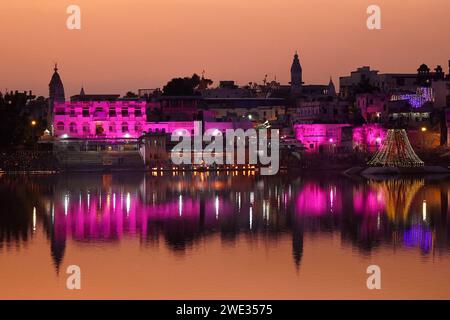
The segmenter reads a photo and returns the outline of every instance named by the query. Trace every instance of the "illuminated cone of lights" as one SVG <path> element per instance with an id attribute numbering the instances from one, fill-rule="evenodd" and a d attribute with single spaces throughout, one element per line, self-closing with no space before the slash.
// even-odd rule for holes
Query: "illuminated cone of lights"
<path id="1" fill-rule="evenodd" d="M 389 129 L 386 137 L 381 149 L 380 149 L 368 163 L 369 166 L 398 167 L 419 167 L 424 166 L 424 162 L 420 159 L 414 151 L 410 143 L 407 135 L 405 129 Z"/>

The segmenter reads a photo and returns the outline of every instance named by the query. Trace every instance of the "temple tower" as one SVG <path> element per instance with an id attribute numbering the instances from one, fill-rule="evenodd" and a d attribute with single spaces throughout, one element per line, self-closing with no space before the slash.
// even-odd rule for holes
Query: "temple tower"
<path id="1" fill-rule="evenodd" d="M 49 106 L 47 119 L 48 123 L 47 127 L 52 130 L 51 131 L 53 135 L 53 123 L 54 103 L 65 102 L 65 96 L 64 87 L 62 81 L 58 72 L 57 63 L 54 67 L 54 72 L 52 76 L 51 80 L 49 84 Z"/>
<path id="2" fill-rule="evenodd" d="M 336 91 L 335 86 L 332 80 L 332 77 L 330 77 L 330 80 L 328 86 L 328 95 L 331 96 L 336 96 Z"/>
<path id="3" fill-rule="evenodd" d="M 294 56 L 294 57 L 291 68 L 291 83 L 290 81 L 291 88 L 291 92 L 295 94 L 301 93 L 302 89 L 302 83 L 303 85 L 302 78 L 302 68 L 299 60 L 299 56 L 297 52 L 296 52 Z"/>

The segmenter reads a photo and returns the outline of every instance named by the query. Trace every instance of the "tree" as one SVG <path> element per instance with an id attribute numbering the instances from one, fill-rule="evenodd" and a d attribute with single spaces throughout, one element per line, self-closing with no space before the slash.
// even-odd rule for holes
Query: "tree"
<path id="1" fill-rule="evenodd" d="M 43 111 L 46 107 L 46 102 L 44 97 L 38 97 L 37 99 L 31 98 L 27 98 L 23 93 L 10 93 L 0 98 L 0 149 L 6 150 L 21 146 L 30 147 L 35 145 L 39 137 L 45 129 L 46 125 L 46 121 L 44 117 Z"/>
<path id="2" fill-rule="evenodd" d="M 200 76 L 196 74 L 193 74 L 192 77 L 174 78 L 167 83 L 163 88 L 163 96 L 196 96 L 201 94 L 198 90 L 201 84 L 207 86 L 213 83 L 212 80 L 208 79 L 200 78 Z"/>
<path id="3" fill-rule="evenodd" d="M 128 91 L 125 96 L 127 98 L 138 98 L 138 95 L 135 93 L 131 91 Z"/>

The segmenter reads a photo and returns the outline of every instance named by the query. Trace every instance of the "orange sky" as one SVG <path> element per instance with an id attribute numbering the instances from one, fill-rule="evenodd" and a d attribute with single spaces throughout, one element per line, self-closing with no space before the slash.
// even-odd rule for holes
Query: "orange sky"
<path id="1" fill-rule="evenodd" d="M 422 61 L 433 67 L 440 63 L 447 72 L 447 62 L 450 57 L 450 0 L 264 0 L 73 0 L 0 0 L 0 34 L 2 42 L 0 58 L 0 90 L 29 90 L 47 96 L 53 61 L 58 61 L 67 96 L 78 93 L 83 83 L 87 93 L 124 93 L 129 90 L 160 87 L 172 77 L 203 72 L 215 81 L 232 79 L 243 85 L 251 81 L 261 82 L 265 74 L 287 83 L 294 50 L 299 50 L 305 81 L 309 83 L 327 83 L 330 75 L 338 82 L 337 77 L 348 73 L 360 65 L 369 65 L 384 72 L 413 72 Z M 382 31 L 369 31 L 366 27 L 366 7 L 371 4 L 379 4 L 382 10 Z M 66 30 L 66 7 L 74 3 L 81 7 L 81 30 Z"/>

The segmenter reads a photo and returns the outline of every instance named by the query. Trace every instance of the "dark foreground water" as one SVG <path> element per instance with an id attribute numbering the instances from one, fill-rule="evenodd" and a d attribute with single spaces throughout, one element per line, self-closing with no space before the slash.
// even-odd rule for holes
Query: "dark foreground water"
<path id="1" fill-rule="evenodd" d="M 65 175 L 40 177 L 0 176 L 0 298 L 138 298 L 167 299 L 226 298 L 271 299 L 284 298 L 450 298 L 450 225 L 449 221 L 450 180 L 433 178 L 374 180 L 326 174 L 306 177 L 260 177 L 249 174 L 197 174 L 155 176 L 139 174 L 105 175 Z M 70 264 L 81 267 L 81 291 L 66 290 L 67 268 Z M 366 285 L 368 265 L 380 265 L 382 290 L 368 290 Z"/>

